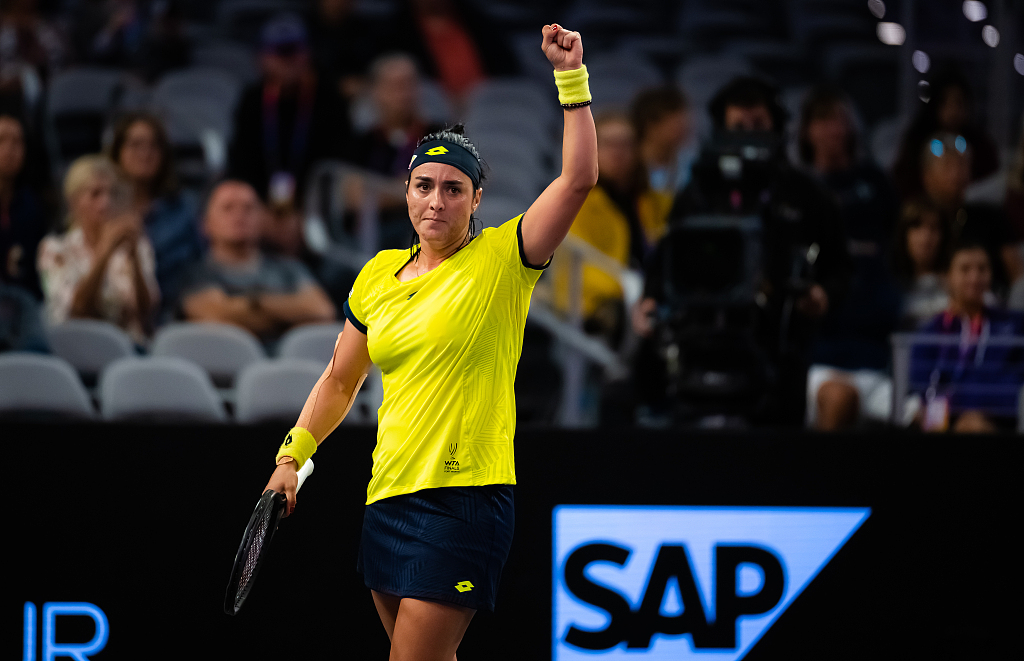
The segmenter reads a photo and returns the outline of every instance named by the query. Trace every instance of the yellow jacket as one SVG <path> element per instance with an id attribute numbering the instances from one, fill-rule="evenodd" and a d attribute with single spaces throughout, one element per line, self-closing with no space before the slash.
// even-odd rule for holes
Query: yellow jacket
<path id="1" fill-rule="evenodd" d="M 630 236 L 628 219 L 600 184 L 591 190 L 571 228 L 570 234 L 589 243 L 624 266 L 629 266 L 630 250 Z M 585 265 L 583 269 L 583 313 L 585 318 L 592 316 L 605 300 L 622 300 L 622 290 L 617 278 L 594 266 Z M 637 213 L 648 243 L 652 245 L 660 239 L 665 230 L 672 201 L 670 196 L 654 191 L 645 191 L 637 201 Z M 571 255 L 567 249 L 560 248 L 552 262 L 554 299 L 556 309 L 568 313 L 571 263 Z"/>

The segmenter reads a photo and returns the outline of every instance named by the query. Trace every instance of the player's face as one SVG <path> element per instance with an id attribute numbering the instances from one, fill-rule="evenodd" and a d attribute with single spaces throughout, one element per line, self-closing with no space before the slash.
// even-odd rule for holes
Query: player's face
<path id="1" fill-rule="evenodd" d="M 476 210 L 481 198 L 481 190 L 474 191 L 469 177 L 453 166 L 440 163 L 427 163 L 414 168 L 411 173 L 406 195 L 410 219 L 422 242 L 441 249 L 462 241 L 468 232 L 471 215 Z"/>

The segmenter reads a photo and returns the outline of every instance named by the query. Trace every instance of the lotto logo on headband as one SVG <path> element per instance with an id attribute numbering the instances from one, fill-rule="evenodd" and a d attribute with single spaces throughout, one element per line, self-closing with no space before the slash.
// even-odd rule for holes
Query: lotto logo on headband
<path id="1" fill-rule="evenodd" d="M 426 151 L 425 154 L 435 156 L 444 154 L 448 153 L 449 150 L 443 146 L 436 146 Z"/>

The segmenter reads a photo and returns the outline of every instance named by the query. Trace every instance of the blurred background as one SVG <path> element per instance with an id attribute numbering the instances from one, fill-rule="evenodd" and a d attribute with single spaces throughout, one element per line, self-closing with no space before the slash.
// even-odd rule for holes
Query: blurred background
<path id="1" fill-rule="evenodd" d="M 344 299 L 359 269 L 379 249 L 411 246 L 402 182 L 418 137 L 459 121 L 488 166 L 477 227 L 494 227 L 522 213 L 559 171 L 561 116 L 550 68 L 540 49 L 540 26 L 551 21 L 582 33 L 598 128 L 600 180 L 534 294 L 516 388 L 520 423 L 574 427 L 901 429 L 936 431 L 1016 431 L 1024 372 L 1024 51 L 1024 4 L 1007 0 L 679 0 L 500 2 L 468 0 L 3 0 L 0 22 L 0 412 L 4 417 L 250 423 L 293 420 L 332 351 Z M 378 374 L 366 383 L 348 423 L 374 425 L 382 391 Z"/>

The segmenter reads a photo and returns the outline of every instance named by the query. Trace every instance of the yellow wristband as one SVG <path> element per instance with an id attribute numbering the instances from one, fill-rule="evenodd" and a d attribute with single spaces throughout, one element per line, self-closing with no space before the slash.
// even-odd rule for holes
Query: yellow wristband
<path id="1" fill-rule="evenodd" d="M 317 445 L 316 441 L 310 432 L 304 428 L 300 427 L 294 427 L 287 435 L 279 450 L 275 459 L 275 463 L 280 460 L 282 456 L 290 456 L 295 460 L 297 469 L 301 469 L 305 462 L 317 451 Z"/>
<path id="2" fill-rule="evenodd" d="M 592 100 L 588 82 L 589 76 L 586 65 L 582 65 L 579 69 L 564 71 L 555 71 L 554 75 L 559 94 L 559 101 L 561 105 L 585 103 Z"/>

